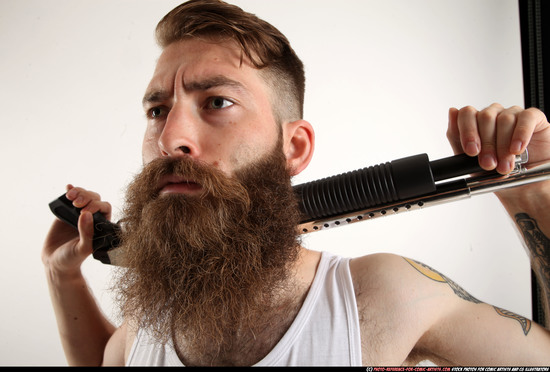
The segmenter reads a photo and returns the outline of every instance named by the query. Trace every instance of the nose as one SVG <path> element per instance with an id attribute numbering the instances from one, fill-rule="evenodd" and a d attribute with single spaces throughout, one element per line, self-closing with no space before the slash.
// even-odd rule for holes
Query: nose
<path id="1" fill-rule="evenodd" d="M 162 156 L 182 156 L 186 155 L 196 158 L 200 155 L 199 146 L 199 126 L 198 119 L 194 117 L 191 113 L 186 112 L 182 105 L 175 105 L 170 111 L 167 116 L 165 124 L 161 133 L 158 139 L 158 145 Z"/>

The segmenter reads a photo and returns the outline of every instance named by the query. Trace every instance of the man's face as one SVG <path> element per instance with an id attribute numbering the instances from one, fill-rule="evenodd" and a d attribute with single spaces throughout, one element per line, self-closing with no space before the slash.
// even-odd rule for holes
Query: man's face
<path id="1" fill-rule="evenodd" d="M 183 349 L 201 355 L 207 346 L 213 354 L 242 345 L 232 345 L 234 336 L 246 334 L 252 337 L 272 321 L 269 311 L 281 308 L 283 301 L 294 301 L 294 296 L 287 296 L 295 286 L 293 271 L 300 249 L 296 228 L 301 216 L 290 178 L 306 166 L 312 154 L 313 130 L 303 119 L 284 123 L 282 129 L 275 121 L 271 104 L 271 92 L 262 76 L 245 58 L 241 61 L 241 50 L 231 43 L 209 43 L 197 40 L 187 40 L 172 44 L 164 49 L 143 101 L 148 120 L 143 146 L 144 169 L 129 186 L 123 218 L 122 250 L 128 270 L 122 271 L 117 285 L 123 313 L 129 318 L 141 320 L 142 326 L 151 328 L 160 341 L 173 336 Z"/>
<path id="2" fill-rule="evenodd" d="M 174 43 L 165 48 L 159 59 L 152 79 L 146 91 L 143 102 L 148 121 L 143 144 L 143 160 L 146 164 L 157 158 L 165 156 L 187 156 L 213 166 L 228 175 L 273 150 L 279 134 L 278 126 L 275 122 L 269 98 L 269 90 L 256 69 L 245 59 L 241 62 L 241 52 L 232 42 L 210 43 L 193 39 Z M 192 192 L 192 190 L 173 186 L 165 192 Z"/>

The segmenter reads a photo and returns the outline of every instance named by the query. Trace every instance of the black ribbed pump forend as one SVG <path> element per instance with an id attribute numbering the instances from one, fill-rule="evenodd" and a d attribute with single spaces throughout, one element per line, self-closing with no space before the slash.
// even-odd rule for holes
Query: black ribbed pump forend
<path id="1" fill-rule="evenodd" d="M 303 222 L 329 217 L 368 208 L 435 191 L 435 186 L 427 154 L 421 154 L 388 162 L 294 186 L 295 191 L 299 197 L 301 209 L 304 214 Z"/>

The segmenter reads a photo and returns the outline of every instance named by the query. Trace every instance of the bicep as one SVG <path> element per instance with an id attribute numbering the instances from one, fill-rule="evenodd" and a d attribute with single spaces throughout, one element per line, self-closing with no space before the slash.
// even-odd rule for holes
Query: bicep
<path id="1" fill-rule="evenodd" d="M 550 332 L 537 324 L 521 316 L 494 306 L 482 303 L 474 303 L 457 300 L 450 311 L 430 328 L 420 340 L 417 347 L 422 350 L 430 350 L 432 354 L 458 365 L 524 365 L 535 364 L 548 365 L 550 361 Z"/>
<path id="2" fill-rule="evenodd" d="M 361 261 L 350 264 L 355 274 L 354 284 L 356 289 L 360 314 L 368 321 L 364 321 L 362 333 L 377 335 L 376 342 L 367 340 L 362 351 L 368 354 L 366 362 L 377 361 L 380 353 L 385 353 L 386 359 L 394 363 L 415 364 L 426 359 L 445 365 L 520 365 L 534 364 L 550 365 L 550 331 L 521 316 L 487 304 L 475 298 L 446 276 L 419 262 L 398 256 L 385 254 L 363 259 L 364 269 L 358 271 Z"/>
<path id="3" fill-rule="evenodd" d="M 495 365 L 542 363 L 546 365 L 550 362 L 550 332 L 539 325 L 524 317 L 509 311 L 482 302 L 472 296 L 451 280 L 443 275 L 423 264 L 406 259 L 421 274 L 444 285 L 447 293 L 441 303 L 441 309 L 437 313 L 437 318 L 416 345 L 415 350 L 424 350 L 426 354 L 461 365 Z"/>

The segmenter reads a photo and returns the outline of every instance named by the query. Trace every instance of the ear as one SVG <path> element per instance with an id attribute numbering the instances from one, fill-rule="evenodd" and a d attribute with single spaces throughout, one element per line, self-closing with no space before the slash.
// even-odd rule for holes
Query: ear
<path id="1" fill-rule="evenodd" d="M 313 155 L 314 149 L 315 136 L 313 128 L 311 124 L 304 120 L 298 120 L 296 121 L 283 124 L 283 150 L 287 160 L 287 165 L 291 172 L 292 176 L 297 175 L 307 167 Z"/>

